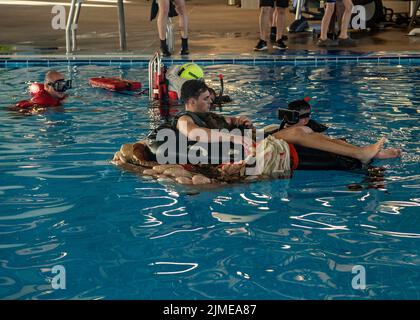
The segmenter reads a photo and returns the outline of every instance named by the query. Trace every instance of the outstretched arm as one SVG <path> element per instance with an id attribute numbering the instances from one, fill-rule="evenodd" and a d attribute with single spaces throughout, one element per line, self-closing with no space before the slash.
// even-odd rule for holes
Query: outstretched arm
<path id="1" fill-rule="evenodd" d="M 177 125 L 179 132 L 193 141 L 206 142 L 210 143 L 227 142 L 233 142 L 239 144 L 243 144 L 245 150 L 249 150 L 253 145 L 253 140 L 246 136 L 240 136 L 227 133 L 223 132 L 219 130 L 213 130 L 206 128 L 197 126 L 194 122 L 191 117 L 186 115 L 179 118 Z"/>

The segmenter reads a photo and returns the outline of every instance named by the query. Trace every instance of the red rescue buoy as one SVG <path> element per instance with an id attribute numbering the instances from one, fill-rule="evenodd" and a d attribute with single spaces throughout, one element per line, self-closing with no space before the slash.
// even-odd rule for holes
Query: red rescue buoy
<path id="1" fill-rule="evenodd" d="M 133 91 L 140 90 L 142 86 L 140 82 L 129 80 L 122 79 L 117 77 L 111 77 L 107 78 L 103 77 L 98 77 L 94 78 L 89 78 L 89 83 L 92 87 L 96 87 L 101 88 L 112 91 Z"/>

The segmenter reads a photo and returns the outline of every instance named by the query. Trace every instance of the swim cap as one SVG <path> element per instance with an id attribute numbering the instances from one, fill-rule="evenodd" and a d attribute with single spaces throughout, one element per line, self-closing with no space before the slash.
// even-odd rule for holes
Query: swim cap
<path id="1" fill-rule="evenodd" d="M 204 73 L 201 67 L 194 63 L 187 63 L 181 66 L 181 67 L 178 75 L 182 78 L 186 80 L 194 80 L 203 79 L 204 77 Z"/>

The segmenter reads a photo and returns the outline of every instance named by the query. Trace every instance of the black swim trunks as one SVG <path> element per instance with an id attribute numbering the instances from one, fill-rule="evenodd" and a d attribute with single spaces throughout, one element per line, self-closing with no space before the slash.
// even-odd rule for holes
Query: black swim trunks
<path id="1" fill-rule="evenodd" d="M 283 8 L 287 8 L 289 4 L 289 0 L 260 0 L 260 7 L 270 7 L 274 8 L 274 5 L 275 3 L 276 7 Z"/>

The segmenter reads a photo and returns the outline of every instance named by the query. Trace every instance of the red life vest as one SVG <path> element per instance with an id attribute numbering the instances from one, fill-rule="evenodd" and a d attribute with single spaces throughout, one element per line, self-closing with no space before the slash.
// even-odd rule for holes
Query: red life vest
<path id="1" fill-rule="evenodd" d="M 45 89 L 43 84 L 34 83 L 29 86 L 29 91 L 32 97 L 28 100 L 23 100 L 17 103 L 16 102 L 16 107 L 21 108 L 28 108 L 37 106 L 44 107 L 52 107 L 59 106 L 64 98 L 60 99 L 52 97 Z"/>
<path id="2" fill-rule="evenodd" d="M 177 101 L 179 99 L 178 95 L 176 91 L 169 91 L 168 88 L 166 76 L 166 72 L 165 68 L 162 68 L 160 76 L 157 74 L 155 74 L 155 78 L 153 80 L 153 98 L 156 100 L 163 101 L 167 100 L 165 98 L 166 96 L 169 100 L 169 102 L 173 101 Z"/>
<path id="3" fill-rule="evenodd" d="M 90 78 L 89 80 L 89 84 L 93 87 L 97 87 L 112 91 L 133 91 L 140 90 L 142 86 L 143 85 L 139 82 L 134 81 L 130 80 L 127 80 L 116 77 L 104 78 L 106 77 L 98 77 L 94 78 Z"/>

